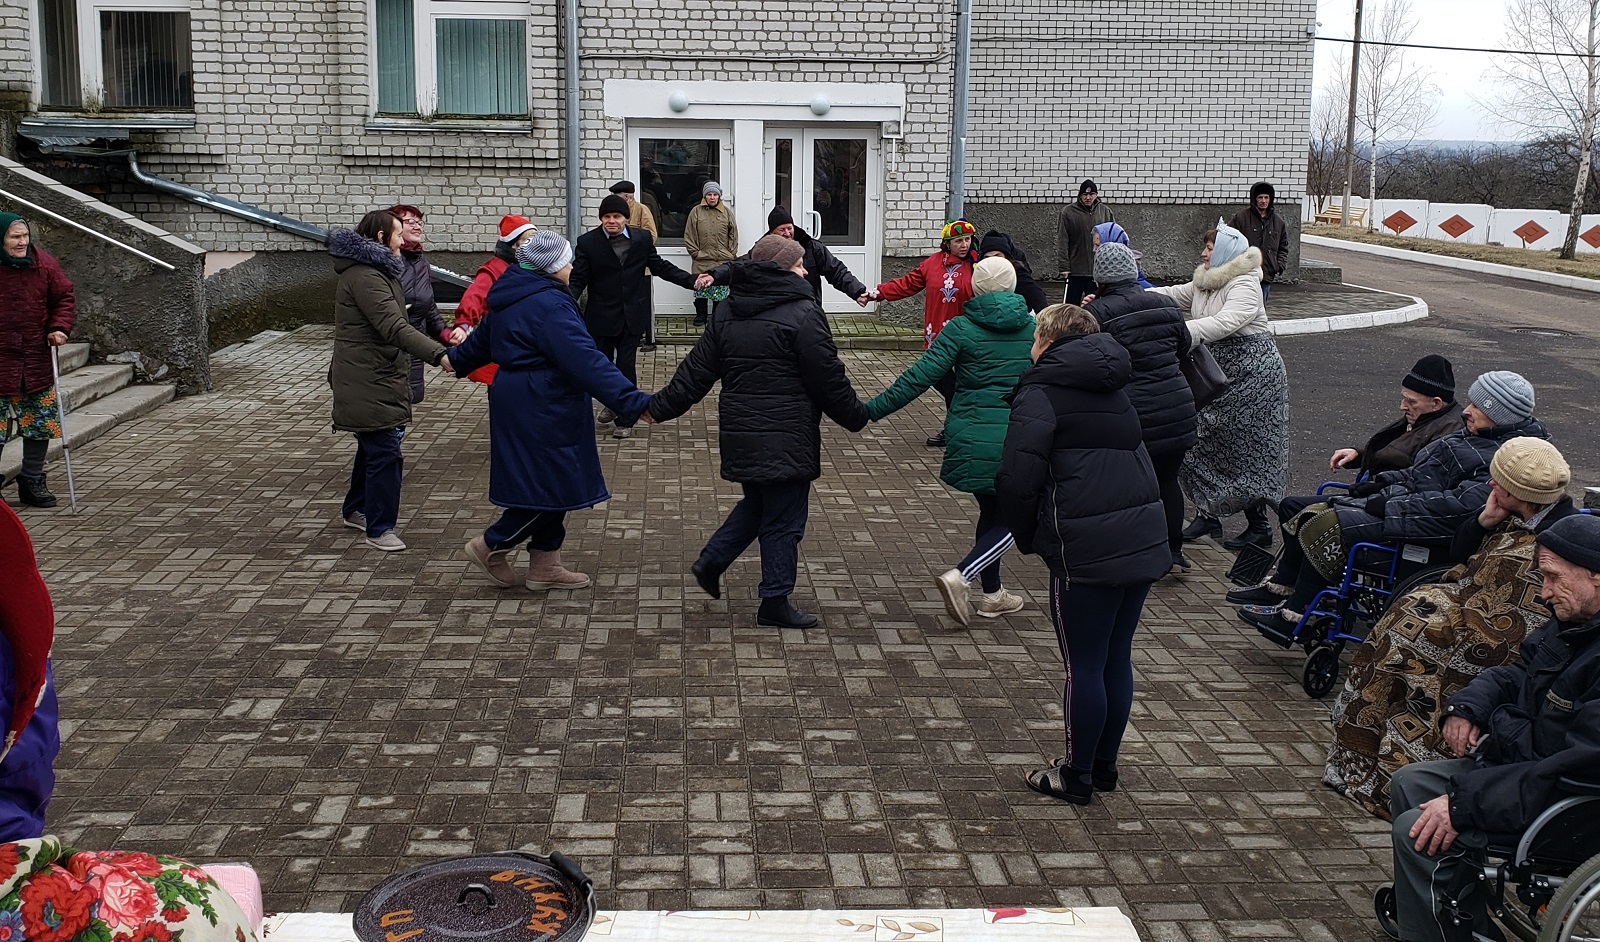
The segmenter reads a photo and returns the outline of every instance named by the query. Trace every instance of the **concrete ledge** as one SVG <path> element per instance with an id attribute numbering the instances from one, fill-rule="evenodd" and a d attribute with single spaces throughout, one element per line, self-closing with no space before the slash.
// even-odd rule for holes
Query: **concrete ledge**
<path id="1" fill-rule="evenodd" d="M 122 422 L 145 415 L 175 398 L 177 389 L 170 385 L 140 385 L 126 387 L 74 410 L 62 418 L 66 434 L 74 450 L 100 437 Z M 16 439 L 6 444 L 0 452 L 0 474 L 8 481 L 15 477 L 21 466 L 22 440 Z M 62 451 L 61 440 L 50 441 L 47 462 L 59 461 Z M 63 487 L 52 488 L 66 504 L 66 491 Z M 63 471 L 61 479 L 64 486 Z"/>
<path id="2" fill-rule="evenodd" d="M 1331 248 L 1409 261 L 1442 267 L 1522 280 L 1593 293 L 1600 293 L 1600 280 L 1537 270 L 1370 244 L 1302 234 L 1301 240 L 1304 245 L 1325 248 Z"/>
<path id="3" fill-rule="evenodd" d="M 1274 336 L 1320 333 L 1393 325 L 1426 318 L 1430 311 L 1426 302 L 1416 296 L 1409 296 L 1412 303 L 1394 309 L 1372 312 L 1316 317 L 1269 321 Z"/>

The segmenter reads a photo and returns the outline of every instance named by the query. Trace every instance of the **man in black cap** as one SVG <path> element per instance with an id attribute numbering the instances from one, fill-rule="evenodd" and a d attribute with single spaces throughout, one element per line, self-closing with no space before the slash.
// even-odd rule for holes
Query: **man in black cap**
<path id="1" fill-rule="evenodd" d="M 822 282 L 825 278 L 832 286 L 864 307 L 870 300 L 868 290 L 823 243 L 795 225 L 788 209 L 781 205 L 774 208 L 768 215 L 768 235 L 778 235 L 798 242 L 803 250 L 803 265 L 806 270 L 805 279 L 811 286 L 818 301 L 822 301 Z M 697 291 L 713 284 L 728 285 L 731 270 L 729 261 L 698 277 L 696 284 Z M 747 253 L 743 260 L 751 258 Z"/>
<path id="2" fill-rule="evenodd" d="M 1270 292 L 1270 282 L 1287 270 L 1289 258 L 1289 242 L 1286 223 L 1275 213 L 1275 189 L 1268 181 L 1259 181 L 1251 187 L 1251 206 L 1243 207 L 1228 224 L 1243 233 L 1250 245 L 1261 250 L 1263 262 L 1262 290 L 1264 299 Z"/>
<path id="3" fill-rule="evenodd" d="M 1542 580 L 1541 595 L 1555 615 L 1522 643 L 1520 660 L 1485 671 L 1449 700 L 1443 712 L 1442 737 L 1459 759 L 1415 763 L 1401 768 L 1392 778 L 1390 802 L 1395 871 L 1394 886 L 1399 939 L 1418 942 L 1471 937 L 1467 930 L 1486 925 L 1485 901 L 1477 878 L 1490 834 L 1519 834 L 1561 797 L 1561 778 L 1600 779 L 1600 515 L 1573 514 L 1557 521 L 1537 536 L 1537 570 Z M 1440 899 L 1464 899 L 1463 912 L 1439 913 Z"/>
<path id="4" fill-rule="evenodd" d="M 1113 221 L 1113 215 L 1109 207 L 1099 201 L 1097 184 L 1091 179 L 1084 179 L 1079 187 L 1077 200 L 1062 209 L 1059 217 L 1056 251 L 1059 272 L 1067 282 L 1065 301 L 1070 304 L 1079 304 L 1083 296 L 1094 291 L 1095 283 L 1093 276 L 1093 228 L 1100 224 Z"/>
<path id="5" fill-rule="evenodd" d="M 1463 427 L 1462 406 L 1455 401 L 1455 384 L 1452 364 L 1445 357 L 1430 354 L 1421 358 L 1402 380 L 1400 408 L 1401 417 L 1374 434 L 1363 448 L 1341 448 L 1333 453 L 1329 462 L 1330 471 L 1358 470 L 1363 481 L 1385 471 L 1397 471 L 1411 466 L 1416 455 L 1424 446 Z M 1247 527 L 1239 536 L 1223 541 L 1224 548 L 1238 550 L 1249 544 L 1267 548 L 1273 543 L 1265 504 L 1246 509 Z M 1324 498 L 1317 497 L 1286 497 L 1278 506 L 1280 522 L 1290 519 L 1306 507 Z M 1268 604 L 1266 599 L 1252 599 L 1235 604 Z M 1230 593 L 1229 601 L 1252 590 Z"/>
<path id="6" fill-rule="evenodd" d="M 568 286 L 573 299 L 580 299 L 586 289 L 589 295 L 583 319 L 601 354 L 612 360 L 629 381 L 637 384 L 636 353 L 650 318 L 650 288 L 647 271 L 688 290 L 693 285 L 693 276 L 660 257 L 649 232 L 628 226 L 629 206 L 623 197 L 612 193 L 601 201 L 599 209 L 600 226 L 581 235 L 574 245 L 573 269 Z M 614 417 L 605 409 L 596 420 L 601 429 L 611 425 Z M 631 434 L 627 428 L 617 426 L 612 437 L 625 438 Z"/>
<path id="7" fill-rule="evenodd" d="M 641 229 L 649 233 L 653 241 L 658 242 L 660 237 L 652 211 L 644 204 L 635 200 L 636 189 L 633 182 L 625 180 L 614 184 L 609 188 L 612 194 L 622 197 L 629 205 L 628 227 L 632 229 Z M 653 296 L 647 270 L 645 292 L 650 296 L 650 309 L 647 329 L 640 349 L 647 352 L 655 349 L 655 325 L 653 305 Z"/>

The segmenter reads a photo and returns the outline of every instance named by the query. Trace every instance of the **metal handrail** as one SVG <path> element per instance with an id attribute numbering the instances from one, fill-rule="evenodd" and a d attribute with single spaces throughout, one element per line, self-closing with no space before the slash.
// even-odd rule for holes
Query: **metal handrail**
<path id="1" fill-rule="evenodd" d="M 140 257 L 167 270 L 176 270 L 176 266 L 140 250 L 127 245 L 58 213 L 0 188 L 0 195 L 38 212 L 42 213 L 92 236 Z"/>

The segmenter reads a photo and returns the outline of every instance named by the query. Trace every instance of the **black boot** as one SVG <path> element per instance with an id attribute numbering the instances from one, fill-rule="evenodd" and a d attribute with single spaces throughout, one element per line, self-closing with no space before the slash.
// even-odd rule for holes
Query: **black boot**
<path id="1" fill-rule="evenodd" d="M 703 556 L 691 565 L 691 571 L 698 585 L 713 599 L 721 599 L 720 578 L 720 572 L 712 568 Z"/>
<path id="2" fill-rule="evenodd" d="M 926 446 L 933 448 L 942 448 L 946 446 L 946 436 L 943 430 L 926 439 Z"/>
<path id="3" fill-rule="evenodd" d="M 791 629 L 805 629 L 815 627 L 819 620 L 817 616 L 806 613 L 793 606 L 788 596 L 763 598 L 759 608 L 757 620 L 758 626 Z"/>
<path id="4" fill-rule="evenodd" d="M 1219 534 L 1222 530 L 1221 524 L 1217 519 L 1198 514 L 1193 521 L 1181 531 L 1182 542 L 1194 542 L 1208 535 Z"/>
<path id="5" fill-rule="evenodd" d="M 1236 537 L 1223 541 L 1223 548 L 1235 551 L 1241 550 L 1247 545 L 1253 545 L 1265 549 L 1272 547 L 1273 539 L 1267 515 L 1267 508 L 1265 504 L 1257 504 L 1245 510 L 1248 527 Z"/>
<path id="6" fill-rule="evenodd" d="M 21 476 L 17 478 L 19 498 L 24 505 L 42 508 L 52 508 L 58 505 L 57 498 L 48 490 L 45 476 L 41 474 L 36 477 Z"/>

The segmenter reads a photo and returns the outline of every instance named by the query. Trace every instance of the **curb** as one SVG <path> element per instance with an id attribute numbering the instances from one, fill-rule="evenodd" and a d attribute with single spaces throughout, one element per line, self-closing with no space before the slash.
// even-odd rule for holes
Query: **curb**
<path id="1" fill-rule="evenodd" d="M 1585 292 L 1600 293 L 1600 280 L 1553 272 L 1548 272 L 1495 263 L 1477 261 L 1390 247 L 1303 234 L 1301 240 L 1303 245 L 1337 249 L 1473 272 L 1533 282 Z"/>
<path id="2" fill-rule="evenodd" d="M 1322 333 L 1393 325 L 1426 318 L 1430 312 L 1428 304 L 1419 297 L 1405 296 L 1410 298 L 1411 303 L 1398 308 L 1381 311 L 1317 317 L 1300 318 L 1276 321 L 1268 320 L 1273 336 L 1287 336 L 1303 334 Z"/>

